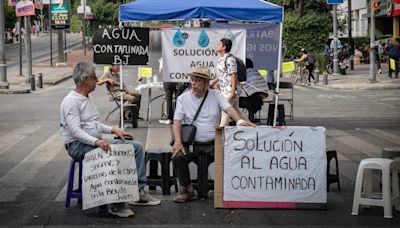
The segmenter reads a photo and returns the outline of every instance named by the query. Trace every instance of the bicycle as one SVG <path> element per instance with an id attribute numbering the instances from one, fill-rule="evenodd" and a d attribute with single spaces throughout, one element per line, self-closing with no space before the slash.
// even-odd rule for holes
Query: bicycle
<path id="1" fill-rule="evenodd" d="M 309 72 L 307 68 L 306 69 L 306 64 L 304 64 L 300 62 L 298 62 L 297 64 L 296 62 L 296 67 L 295 72 L 294 70 L 290 76 L 290 81 L 294 86 L 297 82 L 301 81 L 300 82 L 303 86 L 307 84 L 307 79 L 309 75 Z"/>

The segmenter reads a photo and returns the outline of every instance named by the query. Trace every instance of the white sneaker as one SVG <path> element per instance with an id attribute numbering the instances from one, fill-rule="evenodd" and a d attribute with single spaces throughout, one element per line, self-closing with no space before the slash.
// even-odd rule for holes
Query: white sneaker
<path id="1" fill-rule="evenodd" d="M 160 205 L 162 201 L 154 197 L 143 191 L 140 191 L 139 194 L 140 198 L 139 201 L 133 202 L 129 202 L 130 205 L 149 206 L 153 206 Z"/>
<path id="2" fill-rule="evenodd" d="M 166 124 L 168 120 L 159 120 L 159 123 Z"/>
<path id="3" fill-rule="evenodd" d="M 172 120 L 168 119 L 165 123 L 167 125 L 168 125 L 172 124 Z"/>
<path id="4" fill-rule="evenodd" d="M 378 73 L 381 74 L 381 69 L 378 69 Z"/>
<path id="5" fill-rule="evenodd" d="M 125 207 L 120 208 L 118 205 L 110 205 L 108 209 L 108 213 L 119 217 L 125 218 L 132 217 L 134 216 L 134 212 L 129 208 Z"/>

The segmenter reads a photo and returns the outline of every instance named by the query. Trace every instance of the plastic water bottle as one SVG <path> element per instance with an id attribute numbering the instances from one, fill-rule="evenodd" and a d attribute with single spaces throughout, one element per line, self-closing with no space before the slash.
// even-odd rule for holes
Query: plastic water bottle
<path id="1" fill-rule="evenodd" d="M 155 73 L 155 75 L 153 75 L 153 83 L 158 83 L 158 77 Z"/>

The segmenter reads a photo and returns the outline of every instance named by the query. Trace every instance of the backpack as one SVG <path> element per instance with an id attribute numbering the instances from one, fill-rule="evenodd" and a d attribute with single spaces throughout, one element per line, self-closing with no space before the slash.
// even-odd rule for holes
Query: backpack
<path id="1" fill-rule="evenodd" d="M 226 66 L 226 62 L 228 57 L 233 56 L 231 57 L 235 58 L 237 66 L 237 78 L 239 82 L 243 82 L 246 81 L 247 77 L 247 70 L 245 65 L 243 61 L 239 58 L 231 54 L 225 59 L 225 68 Z"/>
<path id="2" fill-rule="evenodd" d="M 314 53 L 310 53 L 307 57 L 308 59 L 308 63 L 311 64 L 315 64 L 316 62 L 316 57 Z"/>

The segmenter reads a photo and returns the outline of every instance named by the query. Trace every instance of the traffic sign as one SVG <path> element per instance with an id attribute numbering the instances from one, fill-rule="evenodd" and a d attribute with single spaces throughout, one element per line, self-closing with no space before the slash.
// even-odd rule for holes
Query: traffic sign
<path id="1" fill-rule="evenodd" d="M 327 0 L 327 4 L 341 4 L 345 1 L 342 0 Z"/>

